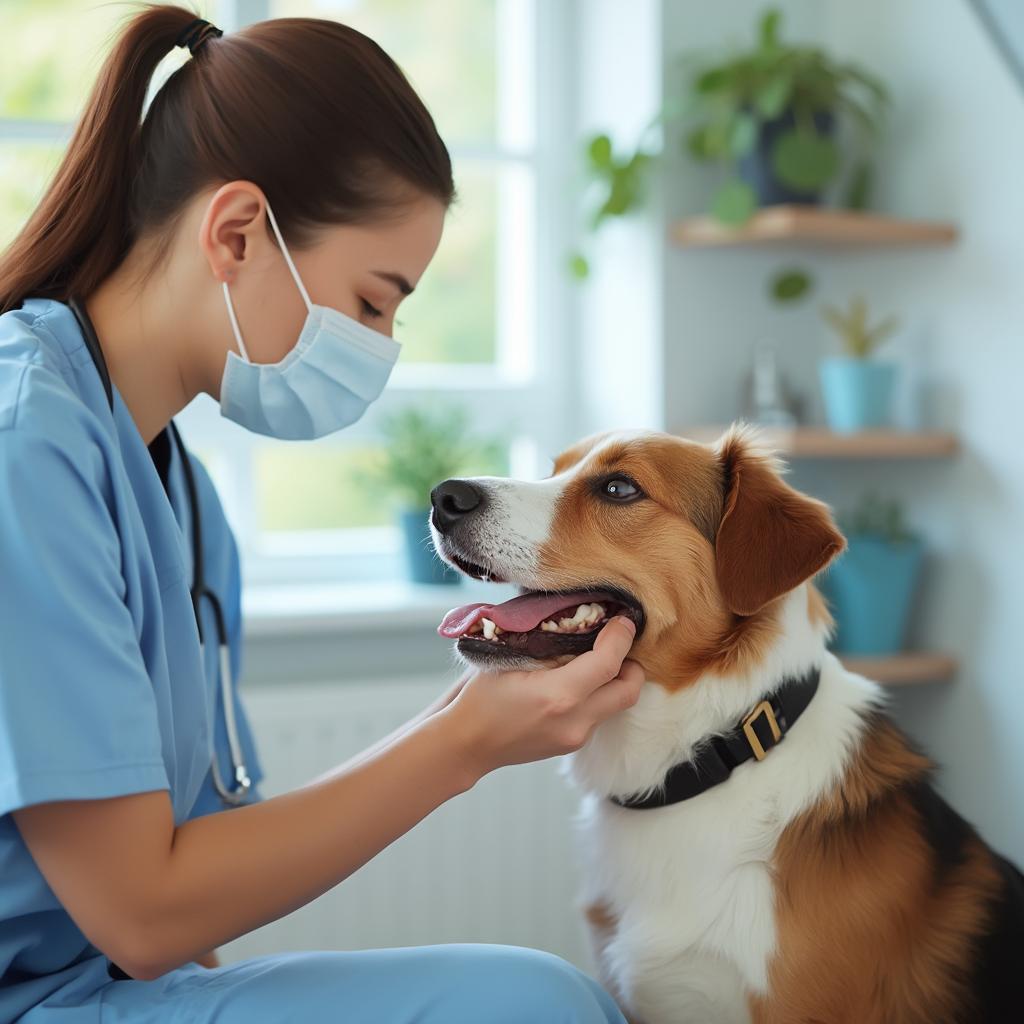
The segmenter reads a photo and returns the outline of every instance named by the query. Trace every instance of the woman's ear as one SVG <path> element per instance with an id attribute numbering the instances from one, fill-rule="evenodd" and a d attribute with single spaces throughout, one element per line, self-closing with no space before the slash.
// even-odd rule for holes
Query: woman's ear
<path id="1" fill-rule="evenodd" d="M 719 441 L 718 456 L 723 470 L 725 493 L 723 513 L 715 540 L 716 574 L 719 587 L 727 606 L 737 615 L 750 615 L 813 576 L 831 562 L 846 546 L 826 505 L 793 489 L 783 480 L 772 456 L 757 450 L 750 432 L 733 428 Z"/>

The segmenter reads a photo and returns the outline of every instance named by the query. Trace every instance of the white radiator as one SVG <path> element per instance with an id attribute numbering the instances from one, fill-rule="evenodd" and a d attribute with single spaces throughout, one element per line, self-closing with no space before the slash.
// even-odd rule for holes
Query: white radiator
<path id="1" fill-rule="evenodd" d="M 557 773 L 557 758 L 543 762 L 500 769 L 446 804 L 328 894 L 292 914 L 222 948 L 224 962 L 284 950 L 373 948 L 457 942 L 508 943 L 555 952 L 588 971 L 592 970 L 578 900 L 578 868 L 571 822 L 578 801 L 569 783 Z M 444 687 L 435 677 L 427 681 L 383 681 L 365 684 L 314 685 L 248 689 L 245 698 L 266 775 L 261 788 L 266 797 L 297 787 L 372 744 L 432 701 Z"/>

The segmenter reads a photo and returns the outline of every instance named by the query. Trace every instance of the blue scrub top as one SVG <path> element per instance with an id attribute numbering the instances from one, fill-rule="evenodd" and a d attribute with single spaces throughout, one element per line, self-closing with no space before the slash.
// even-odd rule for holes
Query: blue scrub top
<path id="1" fill-rule="evenodd" d="M 43 879 L 9 812 L 44 801 L 103 798 L 155 790 L 168 790 L 176 824 L 223 807 L 210 780 L 211 749 L 216 749 L 224 779 L 233 778 L 218 687 L 216 643 L 201 649 L 189 589 L 192 578 L 191 525 L 179 451 L 172 444 L 167 490 L 120 394 L 114 389 L 113 412 L 72 311 L 58 301 L 34 299 L 0 317 L 0 1021 L 9 1021 L 76 976 L 98 954 Z M 240 669 L 240 580 L 237 548 L 210 478 L 192 457 L 200 503 L 207 582 L 220 599 L 226 618 L 236 680 Z M 236 691 L 236 718 L 251 777 L 262 778 L 249 727 Z M 212 612 L 203 602 L 204 637 L 216 638 Z"/>

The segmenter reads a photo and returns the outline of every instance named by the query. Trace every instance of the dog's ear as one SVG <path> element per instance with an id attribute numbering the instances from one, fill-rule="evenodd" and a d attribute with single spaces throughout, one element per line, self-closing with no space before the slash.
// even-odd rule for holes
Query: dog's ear
<path id="1" fill-rule="evenodd" d="M 750 615 L 813 576 L 845 549 L 845 540 L 836 527 L 826 505 L 793 489 L 783 480 L 772 456 L 758 450 L 750 431 L 733 428 L 718 442 L 718 454 L 724 477 L 723 512 L 715 540 L 717 582 L 728 607 L 738 615 Z"/>

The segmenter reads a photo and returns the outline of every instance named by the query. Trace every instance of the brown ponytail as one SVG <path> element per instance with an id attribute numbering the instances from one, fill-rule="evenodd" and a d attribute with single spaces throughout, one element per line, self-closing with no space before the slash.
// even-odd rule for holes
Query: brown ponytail
<path id="1" fill-rule="evenodd" d="M 412 189 L 450 204 L 454 195 L 450 158 L 427 110 L 394 62 L 368 37 L 336 22 L 306 18 L 274 19 L 219 38 L 209 36 L 158 91 L 142 123 L 142 108 L 153 71 L 197 15 L 181 6 L 151 5 L 130 21 L 107 59 L 53 181 L 18 236 L 0 258 L 0 313 L 17 307 L 30 296 L 64 299 L 73 294 L 85 298 L 119 265 L 136 240 L 168 226 L 191 197 L 204 187 L 237 178 L 253 181 L 266 192 L 286 238 L 300 246 L 312 229 L 325 224 L 365 221 L 401 206 Z"/>

